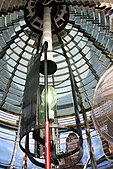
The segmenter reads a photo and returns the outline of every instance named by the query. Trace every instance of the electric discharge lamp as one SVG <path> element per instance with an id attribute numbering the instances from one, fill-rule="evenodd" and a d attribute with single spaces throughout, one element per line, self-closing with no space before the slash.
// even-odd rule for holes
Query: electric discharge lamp
<path id="1" fill-rule="evenodd" d="M 57 101 L 57 95 L 56 91 L 52 86 L 48 86 L 47 100 L 48 100 L 49 115 L 49 119 L 53 120 L 54 118 L 54 114 L 55 108 Z M 41 97 L 42 102 L 42 106 L 44 107 L 45 101 L 45 88 L 42 92 Z"/>

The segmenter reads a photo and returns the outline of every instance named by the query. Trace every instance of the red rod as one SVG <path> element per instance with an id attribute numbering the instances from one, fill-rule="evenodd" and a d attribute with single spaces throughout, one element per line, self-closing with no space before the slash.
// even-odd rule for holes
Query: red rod
<path id="1" fill-rule="evenodd" d="M 45 128 L 45 169 L 50 169 L 51 168 L 50 155 L 50 125 L 48 121 L 45 121 L 45 126 L 44 124 Z"/>

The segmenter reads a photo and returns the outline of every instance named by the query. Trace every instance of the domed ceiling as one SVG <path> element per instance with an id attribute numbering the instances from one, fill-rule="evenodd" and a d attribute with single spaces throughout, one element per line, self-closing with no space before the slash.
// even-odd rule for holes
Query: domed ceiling
<path id="1" fill-rule="evenodd" d="M 85 118 L 83 114 L 87 115 L 87 118 L 90 125 L 93 126 L 90 113 L 92 105 L 92 98 L 97 82 L 107 69 L 112 65 L 113 61 L 113 4 L 112 0 L 108 2 L 107 0 L 102 1 L 94 0 L 96 1 L 74 0 L 66 0 L 63 6 L 61 0 L 61 8 L 52 11 L 53 20 L 52 25 L 53 57 L 54 62 L 57 64 L 57 70 L 53 75 L 49 75 L 48 80 L 49 84 L 54 86 L 57 93 L 57 112 L 55 116 L 59 123 L 71 126 L 75 126 L 76 124 L 75 120 L 71 87 L 69 71 L 66 60 L 67 57 L 70 63 L 74 79 L 77 100 L 81 123 L 85 131 L 84 122 Z M 0 153 L 0 164 L 1 168 L 5 168 L 7 166 L 13 166 L 16 168 L 22 168 L 25 155 L 21 152 L 18 146 L 19 136 L 19 132 L 22 109 L 22 103 L 26 80 L 28 63 L 32 56 L 33 56 L 40 52 L 42 47 L 42 12 L 37 5 L 40 5 L 41 1 L 36 1 L 37 7 L 35 13 L 37 13 L 39 22 L 33 24 L 34 15 L 33 10 L 28 12 L 26 9 L 30 6 L 34 7 L 35 1 L 15 0 L 0 0 L 0 141 L 0 148 L 3 142 L 4 146 L 1 148 L 4 152 L 7 146 L 7 154 L 5 151 L 4 156 Z M 60 13 L 62 13 L 62 17 L 58 18 Z M 43 82 L 43 75 L 41 75 L 42 84 Z M 28 165 L 31 166 L 31 164 L 28 160 Z M 56 12 L 58 17 L 55 18 Z M 28 17 L 29 14 L 31 18 Z M 94 127 L 93 130 L 95 133 Z"/>

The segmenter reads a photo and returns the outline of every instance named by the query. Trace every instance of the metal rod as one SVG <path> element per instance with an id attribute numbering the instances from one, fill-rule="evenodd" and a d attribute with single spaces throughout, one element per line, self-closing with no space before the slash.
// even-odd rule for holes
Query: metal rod
<path id="1" fill-rule="evenodd" d="M 52 51 L 52 37 L 51 22 L 51 8 L 46 6 L 44 9 L 43 20 L 43 36 L 42 43 L 45 44 L 43 43 L 48 42 L 48 50 L 51 51 Z M 53 53 L 52 52 L 48 52 L 47 55 L 47 60 L 53 60 Z M 43 61 L 43 56 L 42 59 Z"/>
<path id="2" fill-rule="evenodd" d="M 44 124 L 45 128 L 45 169 L 50 169 L 51 168 L 50 155 L 50 126 L 49 121 L 45 121 L 45 126 Z"/>
<path id="3" fill-rule="evenodd" d="M 84 123 L 86 134 L 86 135 L 88 146 L 90 157 L 92 169 L 97 169 L 97 166 L 96 161 L 94 155 L 94 153 L 92 145 L 91 137 L 90 132 L 89 125 L 86 113 L 84 110 L 84 106 L 83 108 L 82 106 L 81 111 L 83 115 Z"/>
<path id="4" fill-rule="evenodd" d="M 70 62 L 67 56 L 65 54 L 67 65 L 68 63 L 68 66 L 70 78 L 71 83 L 72 93 L 74 105 L 75 115 L 76 125 L 80 135 L 82 138 L 82 134 L 80 122 L 79 112 L 77 98 L 76 93 L 76 89 L 75 84 L 74 77 L 71 67 Z"/>
<path id="5" fill-rule="evenodd" d="M 44 96 L 45 101 L 44 99 L 45 103 L 44 107 L 45 113 L 45 121 L 49 121 L 49 112 L 48 109 L 49 111 L 48 102 L 48 73 L 47 75 L 48 70 L 47 72 L 48 68 L 47 65 L 48 67 L 47 58 L 47 53 L 48 43 L 46 42 L 44 42 L 44 87 L 45 91 L 44 95 L 45 97 Z"/>
<path id="6" fill-rule="evenodd" d="M 44 132 L 45 136 L 45 169 L 50 169 L 50 164 L 51 166 L 50 161 L 50 132 L 49 119 L 49 115 L 48 100 L 48 78 L 47 69 L 48 71 L 47 62 L 47 53 L 48 43 L 46 42 L 44 42 L 44 81 L 45 87 L 45 91 L 44 95 L 45 93 L 45 97 L 44 100 L 45 98 L 44 107 L 45 117 L 45 121 L 44 125 L 45 133 Z"/>
<path id="7" fill-rule="evenodd" d="M 14 164 L 16 157 L 17 150 L 18 146 L 18 140 L 20 132 L 20 127 L 21 117 L 19 117 L 18 124 L 18 131 L 16 133 L 15 142 L 14 146 L 11 160 L 10 165 L 11 165 L 10 169 L 13 169 L 14 168 Z"/>
<path id="8" fill-rule="evenodd" d="M 44 132 L 45 136 L 45 169 L 49 169 L 51 168 L 50 155 L 50 129 L 49 118 L 48 97 L 48 68 L 48 64 L 47 60 L 51 59 L 52 57 L 53 59 L 52 53 L 47 53 L 47 49 L 52 50 L 52 40 L 51 23 L 51 11 L 50 7 L 46 6 L 44 7 L 43 20 L 43 39 L 42 41 L 44 45 L 44 75 L 45 91 L 45 109 L 44 107 L 45 113 L 45 125 L 44 123 L 45 130 L 45 134 Z M 43 60 L 43 57 L 42 58 Z"/>
<path id="9" fill-rule="evenodd" d="M 86 169 L 90 160 L 91 156 L 90 153 L 85 164 L 83 169 Z"/>

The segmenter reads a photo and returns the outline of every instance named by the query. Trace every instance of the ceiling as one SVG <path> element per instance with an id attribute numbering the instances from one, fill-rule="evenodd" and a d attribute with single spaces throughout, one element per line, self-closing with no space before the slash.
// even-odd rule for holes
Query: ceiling
<path id="1" fill-rule="evenodd" d="M 113 1 L 111 0 L 107 1 L 107 0 L 100 1 L 96 0 L 95 1 L 75 0 L 65 0 L 68 5 L 69 14 L 69 18 L 64 28 L 60 30 L 54 29 L 52 37 L 53 43 L 53 51 L 54 55 L 53 59 L 57 65 L 57 70 L 54 74 L 49 76 L 48 79 L 50 85 L 54 85 L 54 87 L 57 93 L 57 112 L 56 116 L 61 124 L 75 125 L 71 84 L 70 79 L 69 70 L 67 64 L 66 59 L 64 55 L 69 59 L 74 77 L 74 80 L 76 92 L 78 107 L 79 112 L 82 123 L 84 122 L 82 115 L 82 111 L 87 112 L 88 117 L 90 117 L 89 113 L 92 107 L 92 99 L 97 82 L 107 69 L 112 65 L 113 61 Z M 24 17 L 24 8 L 26 4 L 26 0 L 0 0 L 0 111 L 0 119 L 1 133 L 3 132 L 3 128 L 8 131 L 0 136 L 4 139 L 8 138 L 7 137 L 9 129 L 14 132 L 19 130 L 19 123 L 21 118 L 22 106 L 22 101 L 25 87 L 27 72 L 27 68 L 29 61 L 37 52 L 37 49 L 40 53 L 41 47 L 41 43 L 42 34 L 40 30 L 37 32 L 32 30 L 26 23 Z M 14 133 L 12 140 L 16 139 Z M 43 75 L 41 75 L 41 79 L 43 83 Z"/>

